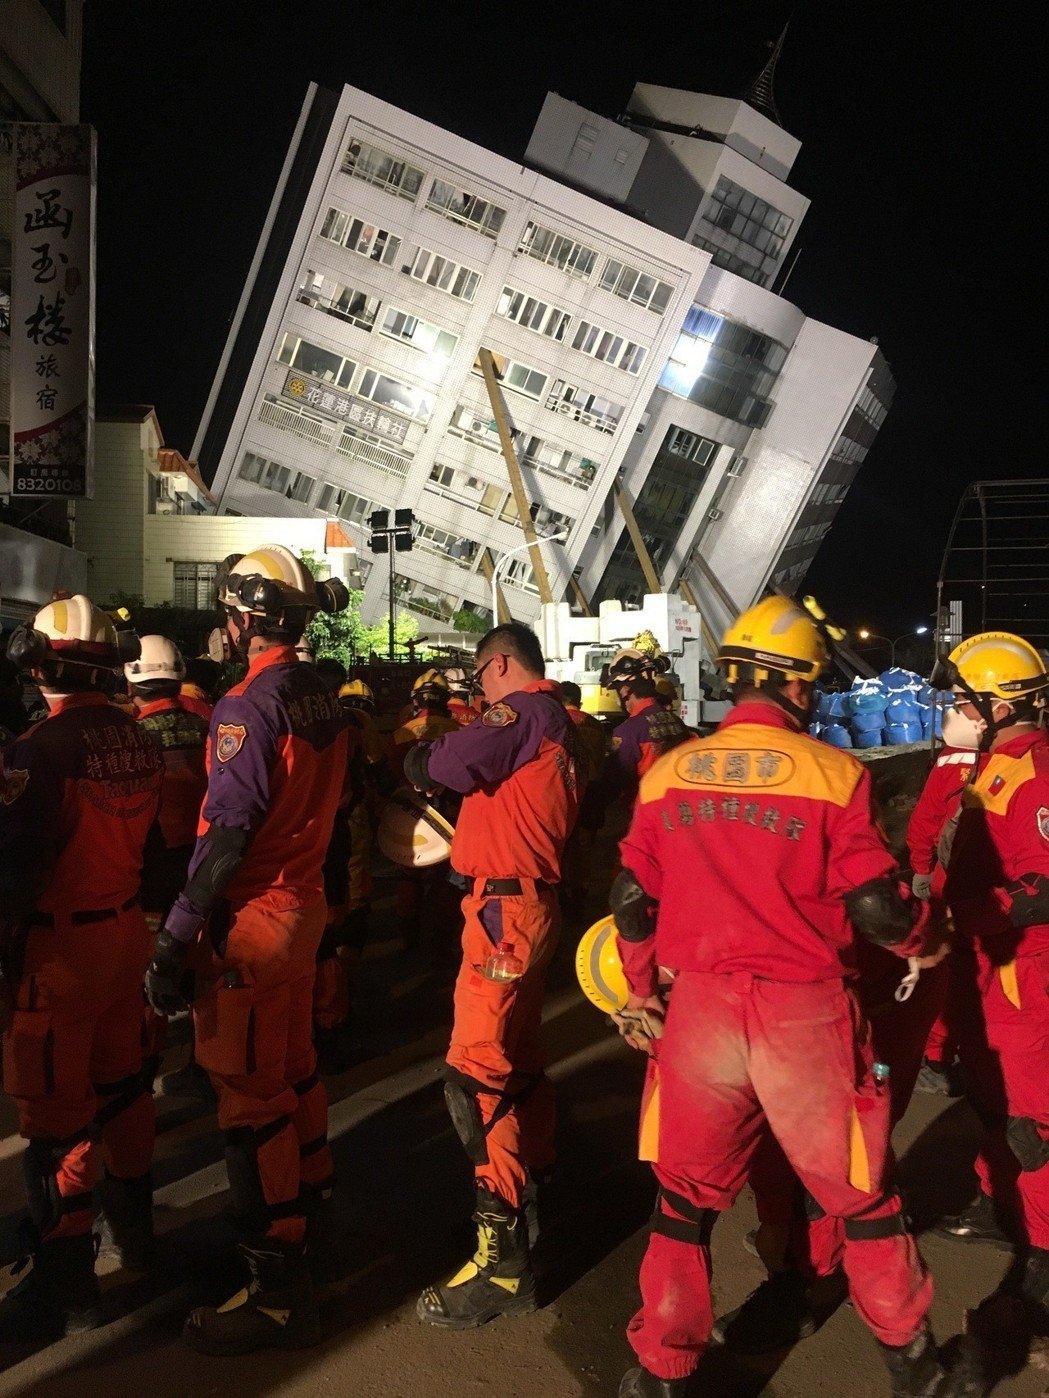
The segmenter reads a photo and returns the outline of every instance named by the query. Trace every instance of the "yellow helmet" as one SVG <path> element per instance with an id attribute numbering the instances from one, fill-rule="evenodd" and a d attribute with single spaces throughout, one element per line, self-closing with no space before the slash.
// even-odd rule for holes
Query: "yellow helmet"
<path id="1" fill-rule="evenodd" d="M 661 676 L 655 680 L 655 686 L 656 694 L 661 697 L 672 701 L 676 700 L 678 696 L 676 687 L 673 682 L 666 676 Z"/>
<path id="2" fill-rule="evenodd" d="M 354 679 L 344 683 L 340 688 L 337 696 L 341 699 L 362 699 L 374 704 L 374 697 L 373 692 L 366 682 L 359 679 Z"/>
<path id="3" fill-rule="evenodd" d="M 769 596 L 743 612 L 726 630 L 716 660 L 723 668 L 731 685 L 745 678 L 760 686 L 772 672 L 811 682 L 816 679 L 830 658 L 826 642 L 817 623 L 809 613 L 791 599 L 778 596 Z"/>
<path id="4" fill-rule="evenodd" d="M 430 668 L 417 677 L 412 686 L 412 693 L 415 694 L 428 689 L 447 693 L 449 689 L 449 684 L 443 673 L 438 669 Z"/>
<path id="5" fill-rule="evenodd" d="M 616 929 L 612 915 L 607 915 L 589 928 L 583 935 L 578 945 L 575 960 L 576 975 L 581 988 L 587 997 L 598 1009 L 607 1014 L 620 1010 L 625 1006 L 630 993 L 616 941 Z"/>
<path id="6" fill-rule="evenodd" d="M 1049 677 L 1044 660 L 1028 641 L 1017 635 L 1005 632 L 985 632 L 967 638 L 950 653 L 949 660 L 966 686 L 975 693 L 991 694 L 1005 701 L 1014 701 L 1030 697 L 1049 687 Z"/>

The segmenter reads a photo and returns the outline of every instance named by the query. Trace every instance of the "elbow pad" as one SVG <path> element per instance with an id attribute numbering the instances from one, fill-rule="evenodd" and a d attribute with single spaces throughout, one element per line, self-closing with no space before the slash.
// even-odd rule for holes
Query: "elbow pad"
<path id="1" fill-rule="evenodd" d="M 1030 873 L 1022 876 L 1007 886 L 1006 891 L 1010 899 L 1009 918 L 1011 925 L 1018 929 L 1049 923 L 1049 878 L 1039 873 Z"/>
<path id="2" fill-rule="evenodd" d="M 644 941 L 656 931 L 655 914 L 659 903 L 647 895 L 633 874 L 627 870 L 621 870 L 612 884 L 610 892 L 610 905 L 617 932 L 625 941 L 634 943 Z"/>
<path id="3" fill-rule="evenodd" d="M 413 745 L 405 755 L 403 767 L 405 777 L 408 782 L 419 791 L 425 792 L 433 789 L 435 784 L 431 779 L 428 772 L 428 761 L 431 745 L 427 742 L 421 742 Z"/>
<path id="4" fill-rule="evenodd" d="M 889 947 L 900 945 L 910 937 L 914 927 L 914 920 L 910 910 L 901 896 L 897 882 L 892 877 L 871 880 L 846 894 L 844 900 L 848 916 L 856 932 L 875 945 Z"/>
<path id="5" fill-rule="evenodd" d="M 212 824 L 208 832 L 208 851 L 186 887 L 184 896 L 198 912 L 204 915 L 210 913 L 216 902 L 223 894 L 251 842 L 252 831 Z"/>

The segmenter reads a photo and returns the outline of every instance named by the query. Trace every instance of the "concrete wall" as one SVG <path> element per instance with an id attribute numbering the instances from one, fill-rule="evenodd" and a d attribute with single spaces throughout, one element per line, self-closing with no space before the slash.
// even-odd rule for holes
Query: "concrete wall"
<path id="1" fill-rule="evenodd" d="M 74 593 L 85 592 L 87 585 L 87 562 L 82 554 L 51 540 L 36 536 L 5 524 L 0 524 L 0 618 L 5 626 L 26 620 L 49 601 L 57 590 Z"/>
<path id="2" fill-rule="evenodd" d="M 297 553 L 308 551 L 319 557 L 325 556 L 326 521 L 319 518 L 298 519 L 244 518 L 229 516 L 177 516 L 147 515 L 144 519 L 143 539 L 145 559 L 142 590 L 147 606 L 173 601 L 175 562 L 218 562 L 233 552 L 245 553 L 265 543 L 279 543 Z M 328 558 L 332 573 L 345 577 L 345 551 L 334 551 Z"/>
<path id="3" fill-rule="evenodd" d="M 649 143 L 645 136 L 551 92 L 547 96 L 526 150 L 526 160 L 556 175 L 562 175 L 599 195 L 625 203 Z"/>
<path id="4" fill-rule="evenodd" d="M 95 449 L 95 498 L 77 502 L 74 529 L 75 544 L 88 558 L 88 594 L 102 604 L 117 592 L 142 595 L 144 561 L 142 523 L 147 507 L 147 486 L 150 470 L 157 471 L 157 451 L 164 445 L 153 417 L 143 422 L 96 422 Z"/>

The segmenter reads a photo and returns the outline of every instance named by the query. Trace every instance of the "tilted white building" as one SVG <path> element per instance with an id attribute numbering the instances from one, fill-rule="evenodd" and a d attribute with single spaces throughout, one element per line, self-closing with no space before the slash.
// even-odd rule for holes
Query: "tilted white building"
<path id="1" fill-rule="evenodd" d="M 462 608 L 490 616 L 488 566 L 523 540 L 484 382 L 474 366 L 482 345 L 506 359 L 502 383 L 528 494 L 555 597 L 565 597 L 573 573 L 587 598 L 639 599 L 646 586 L 612 494 L 617 475 L 625 486 L 666 589 L 688 580 L 715 630 L 772 582 L 791 589 L 803 577 L 891 401 L 892 377 L 876 346 L 817 322 L 769 289 L 784 270 L 808 201 L 785 183 L 800 144 L 778 125 L 768 92 L 737 101 L 639 84 L 623 117 L 612 121 L 549 94 L 521 165 L 512 162 L 353 88 L 335 94 L 310 88 L 194 447 L 223 514 L 336 516 L 360 528 L 374 508 L 411 507 L 420 521 L 413 551 L 397 557 L 397 600 L 429 621 L 446 621 Z M 539 608 L 528 555 L 522 549 L 499 570 L 514 615 L 531 620 Z M 366 578 L 365 614 L 380 615 L 388 605 L 387 569 L 379 565 Z"/>

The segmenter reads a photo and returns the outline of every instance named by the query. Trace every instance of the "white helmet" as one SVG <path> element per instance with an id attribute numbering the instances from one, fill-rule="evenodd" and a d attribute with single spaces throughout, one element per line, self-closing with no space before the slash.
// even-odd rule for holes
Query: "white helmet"
<path id="1" fill-rule="evenodd" d="M 295 654 L 300 662 L 309 663 L 313 663 L 315 659 L 314 652 L 309 642 L 304 637 L 295 645 Z"/>
<path id="2" fill-rule="evenodd" d="M 231 561 L 227 571 L 220 570 L 218 581 L 218 601 L 224 606 L 259 616 L 277 616 L 288 606 L 305 607 L 315 611 L 318 606 L 317 588 L 312 575 L 300 558 L 282 545 L 268 544 L 252 550 L 235 561 Z"/>
<path id="3" fill-rule="evenodd" d="M 382 853 L 398 866 L 413 868 L 430 867 L 450 858 L 454 827 L 416 792 L 403 788 L 395 791 L 385 805 L 378 825 L 377 842 Z"/>
<path id="4" fill-rule="evenodd" d="M 443 670 L 450 694 L 469 697 L 471 693 L 471 686 L 465 672 L 462 668 L 451 668 Z"/>
<path id="5" fill-rule="evenodd" d="M 186 671 L 185 663 L 177 647 L 166 637 L 159 635 L 147 635 L 140 638 L 140 656 L 124 666 L 125 679 L 132 685 L 141 685 L 154 681 L 183 681 Z"/>
<path id="6" fill-rule="evenodd" d="M 21 626 L 11 636 L 6 654 L 21 669 L 34 669 L 46 660 L 116 671 L 120 668 L 120 650 L 115 627 L 111 617 L 82 594 L 52 601 L 38 612 L 31 626 Z"/>

